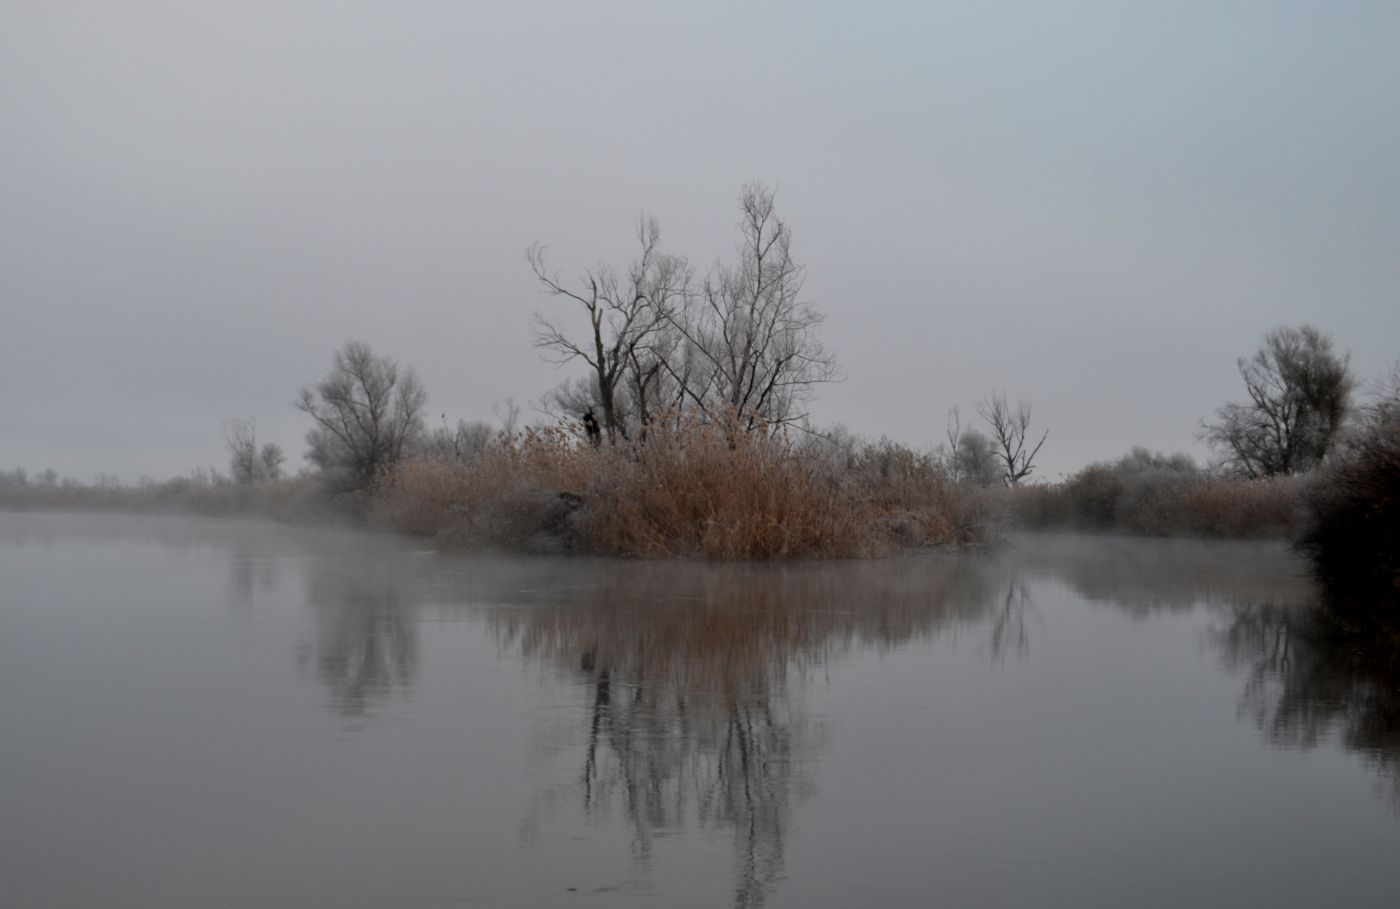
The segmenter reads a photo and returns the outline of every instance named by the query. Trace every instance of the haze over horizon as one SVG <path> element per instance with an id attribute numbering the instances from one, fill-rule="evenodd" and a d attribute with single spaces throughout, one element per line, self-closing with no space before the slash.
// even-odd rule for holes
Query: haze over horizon
<path id="1" fill-rule="evenodd" d="M 924 446 L 942 439 L 946 412 L 995 388 L 1035 403 L 1035 425 L 1051 429 L 1035 478 L 1051 479 L 1137 446 L 1202 455 L 1197 422 L 1242 391 L 1235 365 L 1276 325 L 1310 322 L 1329 332 L 1365 382 L 1400 356 L 1400 54 L 1400 8 L 1363 4 L 1175 4 L 1147 10 L 1085 5 L 727 4 L 680 9 L 654 4 L 236 4 L 220 10 L 175 3 L 13 4 L 0 15 L 0 189 L 0 468 L 159 478 L 225 462 L 221 424 L 247 416 L 299 466 L 307 420 L 290 403 L 350 337 L 419 370 L 429 394 L 430 419 L 492 419 L 492 405 L 511 397 L 525 406 L 577 371 L 551 367 L 530 344 L 531 312 L 574 316 L 539 293 L 523 251 L 538 239 L 566 276 L 599 262 L 626 265 L 640 212 L 660 219 L 664 248 L 703 268 L 732 254 L 740 185 L 768 181 L 807 271 L 806 295 L 828 315 L 822 334 L 848 378 L 819 390 L 813 421 Z"/>

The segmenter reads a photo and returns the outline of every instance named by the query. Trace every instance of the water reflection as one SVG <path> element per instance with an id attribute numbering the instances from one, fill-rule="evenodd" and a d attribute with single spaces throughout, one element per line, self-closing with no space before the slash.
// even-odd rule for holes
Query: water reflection
<path id="1" fill-rule="evenodd" d="M 242 538 L 234 540 L 229 558 L 230 587 L 235 603 L 244 608 L 250 608 L 259 596 L 268 594 L 276 589 L 279 581 L 281 560 Z"/>
<path id="2" fill-rule="evenodd" d="M 1246 605 L 1264 602 L 1282 606 L 1310 606 L 1316 594 L 1305 578 L 1303 566 L 1282 543 L 1173 539 L 1166 540 L 1068 534 L 1035 534 L 1012 539 L 1008 551 L 999 556 L 1028 576 L 1058 580 L 1084 600 L 1111 604 L 1138 618 L 1157 613 L 1183 611 L 1202 605 Z"/>
<path id="3" fill-rule="evenodd" d="M 1169 541 L 1048 535 L 1022 538 L 1007 557 L 1030 576 L 1058 579 L 1085 600 L 1109 603 L 1137 617 L 1207 606 L 1218 618 L 1205 635 L 1229 668 L 1244 675 L 1240 712 L 1275 746 L 1305 749 L 1333 743 L 1360 754 L 1388 783 L 1396 809 L 1400 811 L 1400 645 L 1391 631 L 1343 626 L 1318 607 L 1319 592 L 1306 578 L 1303 564 L 1282 544 L 1208 541 Z"/>
<path id="4" fill-rule="evenodd" d="M 1211 633 L 1228 667 L 1244 672 L 1246 680 L 1241 702 L 1242 711 L 1274 745 L 1307 749 L 1332 741 L 1358 754 L 1388 782 L 1394 807 L 1400 812 L 1400 657 L 1395 640 L 1378 639 L 1373 631 L 1343 626 L 1319 610 L 1260 605 L 1234 609 Z"/>
<path id="5" fill-rule="evenodd" d="M 314 659 L 316 674 L 330 694 L 330 704 L 336 712 L 349 717 L 361 716 L 395 692 L 410 690 L 416 678 L 419 664 L 418 608 L 401 561 L 365 553 L 354 558 L 315 556 L 309 564 L 306 599 L 315 611 L 314 655 L 303 650 L 303 660 Z"/>
<path id="6" fill-rule="evenodd" d="M 588 704 L 573 790 L 585 813 L 598 818 L 619 810 L 628 820 L 637 857 L 645 864 L 659 835 L 690 826 L 728 831 L 736 853 L 735 906 L 759 906 L 783 872 L 785 841 L 794 802 L 811 792 L 808 772 L 826 740 L 824 728 L 809 717 L 794 679 L 807 679 L 835 655 L 855 647 L 887 648 L 981 619 L 994 604 L 993 654 L 1027 647 L 1024 616 L 1030 600 L 1024 585 L 998 577 L 993 565 L 941 558 L 882 563 L 796 566 L 631 565 L 599 571 L 555 603 L 495 609 L 490 619 L 501 640 L 533 659 L 547 661 L 586 687 Z"/>
<path id="7" fill-rule="evenodd" d="M 1010 572 L 1003 582 L 1005 592 L 998 606 L 992 610 L 989 622 L 990 630 L 990 650 L 993 663 L 1001 662 L 1010 652 L 1021 658 L 1028 656 L 1030 643 L 1027 622 L 1028 617 L 1034 616 L 1043 627 L 1044 621 L 1032 602 L 1027 584 L 1019 573 Z"/>
<path id="8" fill-rule="evenodd" d="M 420 626 L 426 617 L 484 619 L 502 654 L 522 656 L 566 682 L 567 710 L 539 712 L 538 724 L 559 720 L 551 738 L 536 741 L 535 799 L 525 829 L 545 828 L 553 812 L 570 805 L 603 828 L 621 819 L 644 875 L 670 834 L 709 829 L 734 850 L 734 905 L 761 906 L 783 877 L 795 811 L 815 791 L 813 779 L 832 732 L 810 706 L 809 691 L 835 659 L 946 636 L 949 646 L 969 645 L 993 663 L 1031 659 L 1037 635 L 1080 601 L 1108 605 L 1137 619 L 1220 620 L 1205 634 L 1230 667 L 1245 670 L 1244 714 L 1275 744 L 1306 748 L 1331 739 L 1361 754 L 1400 791 L 1400 698 L 1395 667 L 1320 627 L 1298 564 L 1282 546 L 1044 537 L 1019 539 L 996 554 L 778 566 L 619 562 L 608 560 L 433 556 L 373 548 L 313 556 L 304 563 L 315 629 L 306 657 L 339 713 L 356 718 L 372 712 L 395 692 L 411 692 L 420 671 Z M 258 586 L 235 571 L 234 590 Z"/>

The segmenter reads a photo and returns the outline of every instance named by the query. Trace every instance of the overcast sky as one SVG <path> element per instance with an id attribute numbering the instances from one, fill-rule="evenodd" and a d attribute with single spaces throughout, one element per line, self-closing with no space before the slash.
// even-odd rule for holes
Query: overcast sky
<path id="1" fill-rule="evenodd" d="M 777 201 L 847 379 L 819 393 L 814 419 L 923 446 L 941 439 L 946 411 L 994 387 L 1034 401 L 1036 422 L 1051 428 L 1039 473 L 1049 479 L 1138 445 L 1195 452 L 1198 419 L 1241 390 L 1234 362 L 1276 324 L 1310 321 L 1331 332 L 1363 378 L 1380 374 L 1400 353 L 1400 3 L 1321 2 L 932 4 L 707 3 L 92 3 L 7 1 L 0 11 L 0 466 L 162 478 L 223 461 L 221 423 L 254 416 L 263 440 L 281 442 L 299 463 L 307 420 L 290 407 L 299 387 L 322 376 L 335 347 L 356 337 L 420 371 L 434 417 L 491 418 L 493 402 L 535 400 L 566 374 L 540 360 L 530 341 L 530 312 L 557 305 L 537 293 L 523 250 L 539 239 L 564 271 L 631 257 L 633 223 L 643 210 L 662 221 L 664 246 L 703 267 L 733 250 L 740 184 L 757 178 L 778 187 Z"/>

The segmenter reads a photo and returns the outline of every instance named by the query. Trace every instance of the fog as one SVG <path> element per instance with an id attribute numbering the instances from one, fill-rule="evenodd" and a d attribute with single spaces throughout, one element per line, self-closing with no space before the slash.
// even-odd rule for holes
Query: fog
<path id="1" fill-rule="evenodd" d="M 438 4 L 18 4 L 0 16 L 0 309 L 0 468 L 162 477 L 225 461 L 220 426 L 232 417 L 256 417 L 260 437 L 284 445 L 297 468 L 307 424 L 290 403 L 346 338 L 361 338 L 422 373 L 432 415 L 484 419 L 507 397 L 527 405 L 569 374 L 542 362 L 530 343 L 530 311 L 544 307 L 523 252 L 540 240 L 564 273 L 633 255 L 632 228 L 642 210 L 660 219 L 665 246 L 701 267 L 732 251 L 739 185 L 757 178 L 773 184 L 807 275 L 805 294 L 828 315 L 822 334 L 848 378 L 820 391 L 813 418 L 921 446 L 941 439 L 945 412 L 996 388 L 1035 401 L 1037 420 L 1052 431 L 1036 475 L 1052 479 L 1133 445 L 1190 450 L 1199 419 L 1239 392 L 1235 364 L 1272 326 L 1309 321 L 1332 333 L 1363 379 L 1391 363 L 1400 331 L 1400 122 L 1393 114 L 1400 14 L 1385 5 L 1168 5 L 1154 11 L 1069 5 L 711 5 L 686 10 L 639 3 Z"/>

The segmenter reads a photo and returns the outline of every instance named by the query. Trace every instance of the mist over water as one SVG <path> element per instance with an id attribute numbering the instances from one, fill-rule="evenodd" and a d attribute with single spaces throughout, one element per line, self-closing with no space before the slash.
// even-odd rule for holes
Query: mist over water
<path id="1" fill-rule="evenodd" d="M 1390 905 L 1400 885 L 1400 695 L 1386 661 L 1334 645 L 1317 622 L 1302 567 L 1282 545 L 1026 535 L 992 554 L 926 555 L 874 561 L 736 565 L 432 553 L 400 537 L 244 521 L 0 513 L 0 803 L 0 873 L 6 906 L 647 905 Z"/>

